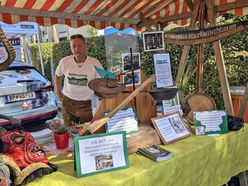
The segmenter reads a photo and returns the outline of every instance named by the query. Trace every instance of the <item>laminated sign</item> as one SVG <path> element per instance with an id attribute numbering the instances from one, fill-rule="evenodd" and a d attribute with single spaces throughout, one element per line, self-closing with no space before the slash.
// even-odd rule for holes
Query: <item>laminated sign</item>
<path id="1" fill-rule="evenodd" d="M 129 168 L 129 164 L 126 143 L 126 132 L 114 132 L 112 133 L 102 134 L 83 136 L 75 137 L 74 139 L 75 149 L 74 154 L 75 162 L 75 166 L 77 174 L 77 177 L 83 177 L 96 174 L 127 168 Z"/>
<path id="2" fill-rule="evenodd" d="M 222 110 L 215 110 L 211 111 L 206 111 L 198 112 L 194 112 L 195 130 L 196 135 L 210 135 L 227 133 L 228 131 L 227 118 L 226 111 Z"/>

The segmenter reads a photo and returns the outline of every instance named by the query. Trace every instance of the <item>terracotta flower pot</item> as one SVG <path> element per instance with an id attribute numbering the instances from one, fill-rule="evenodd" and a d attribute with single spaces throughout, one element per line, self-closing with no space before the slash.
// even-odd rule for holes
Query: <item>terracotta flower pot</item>
<path id="1" fill-rule="evenodd" d="M 65 133 L 67 134 L 58 134 L 60 135 L 54 134 L 54 137 L 57 149 L 64 149 L 68 147 L 69 143 L 69 133 Z"/>

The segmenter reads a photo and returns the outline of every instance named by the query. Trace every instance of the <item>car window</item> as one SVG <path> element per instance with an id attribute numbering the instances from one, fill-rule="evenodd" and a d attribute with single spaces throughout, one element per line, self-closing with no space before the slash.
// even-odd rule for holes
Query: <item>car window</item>
<path id="1" fill-rule="evenodd" d="M 36 82 L 40 84 L 42 84 L 46 86 L 50 84 L 50 82 L 40 74 L 37 70 L 33 69 L 25 68 L 17 68 L 15 69 L 11 69 L 0 72 L 0 87 L 16 85 L 17 83 L 28 82 Z"/>

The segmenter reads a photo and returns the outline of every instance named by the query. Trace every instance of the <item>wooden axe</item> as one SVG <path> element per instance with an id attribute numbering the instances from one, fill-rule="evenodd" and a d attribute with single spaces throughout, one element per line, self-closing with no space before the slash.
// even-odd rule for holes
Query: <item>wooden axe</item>
<path id="1" fill-rule="evenodd" d="M 155 81 L 155 75 L 153 74 L 145 81 L 134 91 L 124 100 L 112 111 L 109 113 L 104 117 L 100 119 L 95 121 L 89 125 L 90 126 L 84 127 L 79 131 L 79 135 L 81 136 L 86 133 L 88 133 L 92 134 L 101 127 L 107 122 L 111 119 L 110 118 L 114 116 L 118 111 L 126 106 L 132 99 L 148 85 L 152 82 Z"/>
<path id="2" fill-rule="evenodd" d="M 248 81 L 246 87 L 245 92 L 243 98 L 242 104 L 241 105 L 239 111 L 238 117 L 243 118 L 245 111 L 246 106 L 248 101 Z"/>

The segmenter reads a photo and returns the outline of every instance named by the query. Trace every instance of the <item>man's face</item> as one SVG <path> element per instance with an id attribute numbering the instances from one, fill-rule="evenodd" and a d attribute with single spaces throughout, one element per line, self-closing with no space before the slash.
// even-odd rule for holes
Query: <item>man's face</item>
<path id="1" fill-rule="evenodd" d="M 75 56 L 80 59 L 81 58 L 85 56 L 86 54 L 86 46 L 84 42 L 80 39 L 78 38 L 74 38 L 76 39 L 72 39 L 70 42 L 71 50 L 74 55 Z"/>

